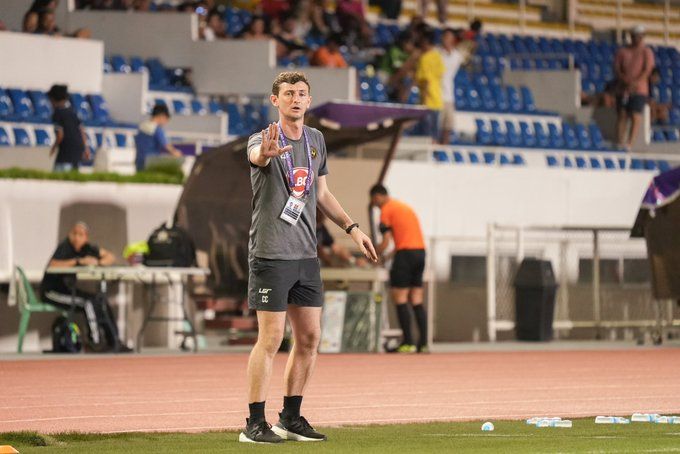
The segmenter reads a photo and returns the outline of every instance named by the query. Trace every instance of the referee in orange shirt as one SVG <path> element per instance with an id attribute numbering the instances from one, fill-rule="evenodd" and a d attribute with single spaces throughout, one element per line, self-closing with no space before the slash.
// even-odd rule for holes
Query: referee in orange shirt
<path id="1" fill-rule="evenodd" d="M 427 348 L 427 316 L 423 301 L 423 275 L 425 264 L 425 245 L 420 224 L 416 214 L 412 208 L 406 204 L 390 197 L 386 188 L 380 184 L 376 184 L 370 189 L 371 204 L 380 208 L 381 212 L 380 221 L 380 230 L 383 236 L 381 244 L 375 249 L 380 257 L 393 240 L 395 245 L 395 252 L 390 275 L 391 297 L 396 306 L 399 323 L 403 332 L 403 341 L 396 351 L 403 353 L 425 352 Z M 414 342 L 411 332 L 411 317 L 408 303 L 411 303 L 420 334 L 417 346 Z"/>

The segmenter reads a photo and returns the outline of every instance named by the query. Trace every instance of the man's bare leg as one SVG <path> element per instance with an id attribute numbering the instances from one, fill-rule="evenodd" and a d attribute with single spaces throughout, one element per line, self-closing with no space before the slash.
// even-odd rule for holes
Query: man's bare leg
<path id="1" fill-rule="evenodd" d="M 617 144 L 620 146 L 624 146 L 626 142 L 627 122 L 628 116 L 624 109 L 620 109 L 617 113 Z"/>
<path id="2" fill-rule="evenodd" d="M 290 305 L 288 311 L 289 318 L 293 332 L 294 342 L 286 366 L 284 378 L 284 384 L 287 396 L 303 396 L 309 379 L 313 372 L 317 356 L 317 351 L 320 339 L 320 333 L 321 307 L 305 307 Z"/>
<path id="3" fill-rule="evenodd" d="M 286 312 L 257 311 L 258 327 L 258 338 L 249 358 L 247 373 L 249 386 L 248 393 L 249 403 L 266 401 L 271 375 L 274 356 L 280 347 L 284 335 Z"/>
<path id="4" fill-rule="evenodd" d="M 631 125 L 630 129 L 627 143 L 628 147 L 628 150 L 632 150 L 633 143 L 636 139 L 642 122 L 642 113 L 633 113 L 631 116 Z"/>

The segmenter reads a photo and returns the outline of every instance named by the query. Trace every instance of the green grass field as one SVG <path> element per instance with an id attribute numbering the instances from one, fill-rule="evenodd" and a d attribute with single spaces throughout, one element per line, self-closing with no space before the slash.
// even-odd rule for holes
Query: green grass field
<path id="1" fill-rule="evenodd" d="M 195 434 L 175 433 L 136 433 L 111 435 L 75 434 L 42 435 L 29 432 L 0 434 L 0 445 L 9 444 L 15 447 L 21 454 L 55 452 L 82 453 L 205 453 L 274 451 L 282 453 L 350 453 L 359 451 L 363 453 L 440 453 L 444 452 L 505 453 L 547 452 L 556 453 L 661 453 L 680 452 L 680 426 L 643 423 L 624 425 L 595 425 L 592 419 L 574 420 L 574 428 L 538 428 L 526 425 L 523 421 L 494 421 L 495 432 L 481 432 L 481 422 L 441 423 L 374 426 L 357 426 L 327 429 L 323 431 L 329 436 L 329 441 L 322 443 L 306 443 L 286 442 L 281 445 L 269 446 L 237 443 L 237 432 L 212 432 Z"/>

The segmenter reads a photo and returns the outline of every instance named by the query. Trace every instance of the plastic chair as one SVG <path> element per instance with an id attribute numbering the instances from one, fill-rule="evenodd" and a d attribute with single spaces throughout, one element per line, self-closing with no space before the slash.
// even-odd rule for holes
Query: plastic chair
<path id="1" fill-rule="evenodd" d="M 22 268 L 16 265 L 15 269 L 17 278 L 17 299 L 20 317 L 18 336 L 18 343 L 17 352 L 22 354 L 23 342 L 29 324 L 30 318 L 32 313 L 47 313 L 52 312 L 67 316 L 67 311 L 59 308 L 51 304 L 42 302 L 37 298 Z"/>

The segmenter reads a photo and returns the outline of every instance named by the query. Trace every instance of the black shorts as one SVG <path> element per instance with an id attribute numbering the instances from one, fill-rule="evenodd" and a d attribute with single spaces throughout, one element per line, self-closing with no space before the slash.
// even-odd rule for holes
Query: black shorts
<path id="1" fill-rule="evenodd" d="M 323 303 L 323 289 L 320 274 L 320 267 L 318 258 L 295 260 L 275 260 L 259 258 L 251 258 L 249 265 L 249 281 L 248 300 L 250 309 L 266 311 L 286 311 L 289 304 L 308 307 L 321 307 Z"/>
<path id="2" fill-rule="evenodd" d="M 616 98 L 616 102 L 617 110 L 624 110 L 629 113 L 642 113 L 647 102 L 648 98 L 647 96 L 635 94 L 636 95 L 629 95 L 627 98 L 619 94 Z"/>
<path id="3" fill-rule="evenodd" d="M 400 250 L 396 252 L 390 272 L 390 286 L 396 288 L 403 288 L 422 287 L 423 283 L 423 274 L 425 266 L 425 250 L 421 249 L 415 250 Z"/>

